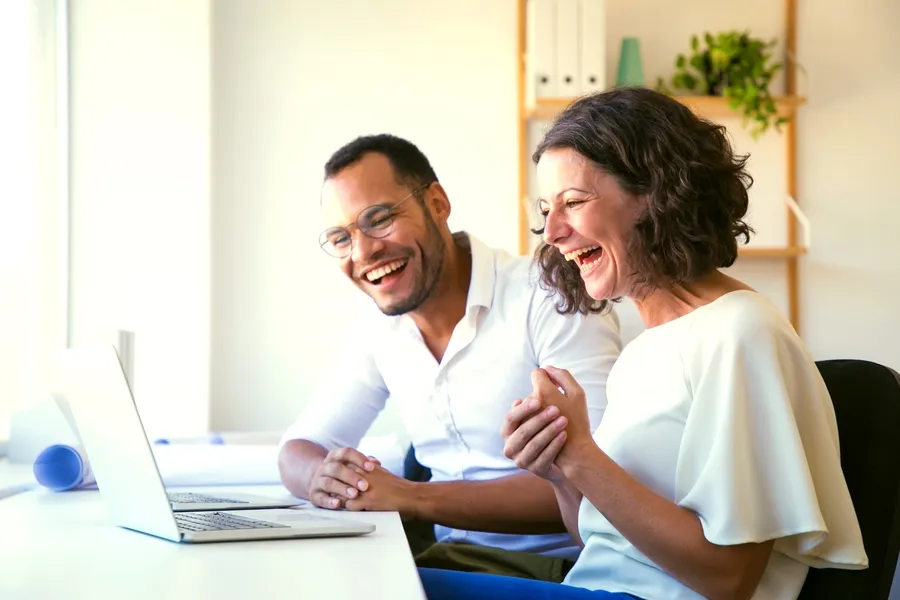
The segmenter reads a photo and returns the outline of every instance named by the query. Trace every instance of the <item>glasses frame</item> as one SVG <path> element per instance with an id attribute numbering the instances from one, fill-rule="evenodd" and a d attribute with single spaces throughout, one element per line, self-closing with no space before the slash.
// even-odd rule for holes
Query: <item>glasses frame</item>
<path id="1" fill-rule="evenodd" d="M 405 197 L 391 205 L 387 204 L 374 204 L 367 207 L 360 212 L 354 222 L 342 227 L 329 227 L 320 234 L 319 243 L 322 250 L 328 255 L 338 259 L 345 259 L 352 253 L 354 246 L 354 239 L 350 229 L 354 228 L 367 237 L 374 239 L 384 238 L 392 233 L 396 211 L 405 201 L 430 187 L 434 181 L 422 185 L 412 191 Z M 360 223 L 361 218 L 374 209 L 387 209 L 390 222 L 383 228 L 367 231 Z M 341 231 L 345 231 L 350 241 L 347 251 L 343 253 L 335 253 L 325 248 L 330 243 L 327 236 L 329 232 Z M 376 232 L 381 235 L 372 235 L 371 231 Z"/>

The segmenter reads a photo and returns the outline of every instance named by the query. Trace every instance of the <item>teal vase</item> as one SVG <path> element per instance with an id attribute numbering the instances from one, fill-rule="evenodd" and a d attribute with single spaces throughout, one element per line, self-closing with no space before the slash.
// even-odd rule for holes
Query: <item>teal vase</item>
<path id="1" fill-rule="evenodd" d="M 631 37 L 622 38 L 616 82 L 616 86 L 644 86 L 644 79 L 639 42 L 637 38 Z"/>

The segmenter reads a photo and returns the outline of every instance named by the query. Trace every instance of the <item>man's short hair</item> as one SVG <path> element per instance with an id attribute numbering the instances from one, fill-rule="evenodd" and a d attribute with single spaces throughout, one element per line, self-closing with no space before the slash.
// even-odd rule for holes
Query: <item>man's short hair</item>
<path id="1" fill-rule="evenodd" d="M 365 154 L 374 152 L 384 155 L 391 164 L 397 183 L 413 189 L 438 181 L 437 177 L 427 158 L 416 145 L 407 140 L 391 134 L 378 134 L 359 137 L 343 146 L 334 153 L 326 163 L 324 176 L 326 180 L 336 175 L 346 168 L 362 159 Z"/>

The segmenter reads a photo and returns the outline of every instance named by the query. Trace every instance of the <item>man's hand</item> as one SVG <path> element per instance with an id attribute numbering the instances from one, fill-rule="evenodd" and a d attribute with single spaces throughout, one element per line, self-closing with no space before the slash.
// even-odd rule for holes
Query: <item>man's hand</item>
<path id="1" fill-rule="evenodd" d="M 369 475 L 380 463 L 372 457 L 367 457 L 353 448 L 341 448 L 330 451 L 311 478 L 309 488 L 309 499 L 316 506 L 331 509 L 337 509 L 344 505 L 347 501 L 358 497 L 360 493 L 370 489 Z"/>
<path id="2" fill-rule="evenodd" d="M 397 476 L 379 465 L 370 472 L 362 473 L 356 465 L 352 468 L 360 474 L 365 476 L 369 484 L 368 489 L 364 491 L 355 498 L 347 500 L 344 504 L 347 509 L 353 511 L 397 511 L 404 520 L 417 518 L 417 511 L 415 491 L 416 487 L 415 483 Z"/>

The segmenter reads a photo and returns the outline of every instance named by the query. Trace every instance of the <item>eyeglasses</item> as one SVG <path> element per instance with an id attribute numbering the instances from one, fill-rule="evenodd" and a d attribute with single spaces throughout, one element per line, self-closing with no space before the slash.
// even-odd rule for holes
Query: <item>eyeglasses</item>
<path id="1" fill-rule="evenodd" d="M 349 228 L 354 226 L 362 233 L 371 238 L 383 238 L 391 233 L 397 208 L 406 201 L 431 185 L 428 183 L 417 188 L 404 198 L 392 205 L 373 205 L 363 210 L 358 216 L 355 223 L 344 227 L 333 227 L 326 230 L 320 235 L 319 242 L 323 250 L 335 258 L 347 258 L 353 250 L 353 239 Z"/>

